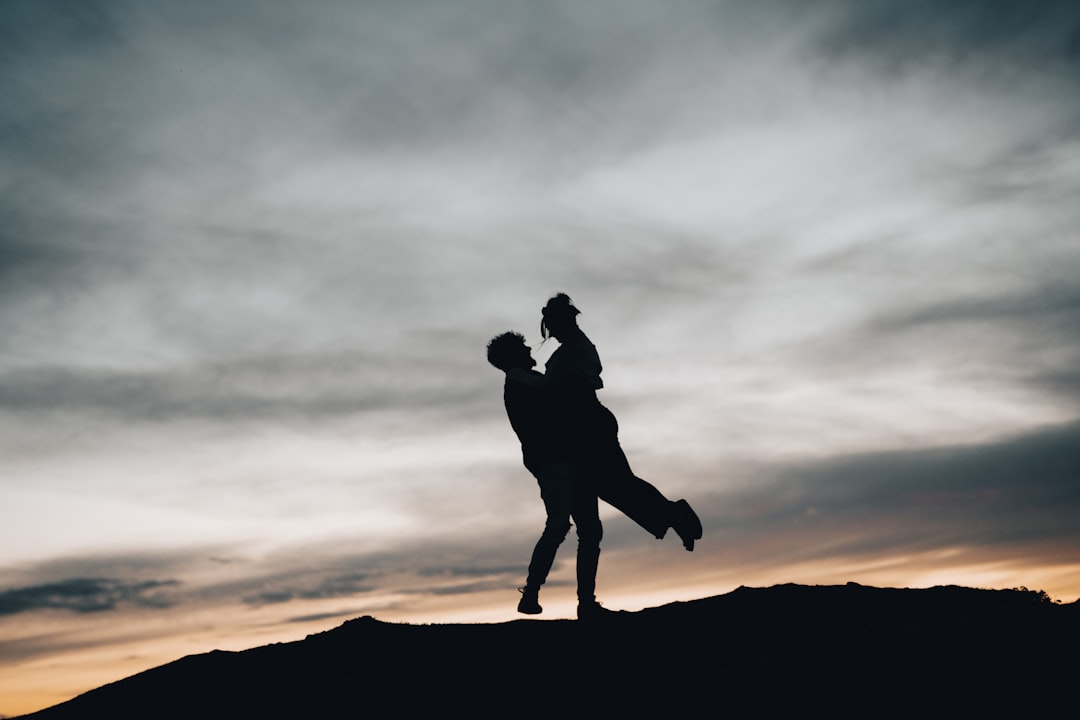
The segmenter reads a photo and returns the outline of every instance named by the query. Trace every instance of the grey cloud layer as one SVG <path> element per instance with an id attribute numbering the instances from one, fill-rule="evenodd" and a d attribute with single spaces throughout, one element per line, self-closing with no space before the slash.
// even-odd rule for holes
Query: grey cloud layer
<path id="1" fill-rule="evenodd" d="M 723 499 L 723 511 L 709 521 L 753 556 L 759 546 L 788 560 L 871 557 L 959 547 L 983 557 L 1017 557 L 1029 563 L 1076 563 L 1080 546 L 1080 533 L 1074 520 L 1080 509 L 1080 489 L 1074 481 L 1080 472 L 1080 425 L 1068 424 L 998 442 L 978 445 L 887 452 L 837 458 L 786 469 L 757 489 Z"/>
<path id="2" fill-rule="evenodd" d="M 72 578 L 53 583 L 0 591 L 0 615 L 11 615 L 39 610 L 69 610 L 78 613 L 93 613 L 117 610 L 126 605 L 145 608 L 167 608 L 172 603 L 156 591 L 178 585 L 177 581 L 143 581 L 131 582 L 123 580 L 106 578 Z"/>
<path id="3" fill-rule="evenodd" d="M 8 312 L 2 322 L 20 332 L 0 342 L 49 346 L 49 333 L 32 333 L 34 323 L 74 335 L 101 316 L 129 312 L 130 333 L 215 349 L 242 342 L 262 351 L 246 334 L 282 341 L 272 325 L 329 308 L 332 322 L 345 325 L 347 305 L 361 327 L 375 303 L 392 316 L 437 309 L 422 288 L 446 297 L 463 290 L 423 260 L 433 244 L 456 243 L 465 254 L 500 256 L 499 245 L 520 239 L 477 240 L 475 231 L 447 227 L 416 242 L 411 228 L 386 229 L 431 211 L 443 190 L 390 199 L 383 194 L 412 174 L 461 176 L 461 170 L 493 159 L 496 183 L 525 182 L 516 201 L 659 143 L 713 132 L 768 97 L 783 101 L 767 119 L 778 121 L 791 103 L 784 82 L 771 86 L 742 78 L 754 64 L 736 61 L 747 53 L 844 63 L 881 53 L 925 59 L 925 44 L 955 53 L 957 65 L 989 63 L 1067 79 L 1078 18 L 1068 3 L 957 4 L 927 22 L 929 3 L 833 3 L 796 13 L 800 23 L 791 24 L 792 3 L 674 3 L 660 15 L 649 3 L 580 6 L 574 3 L 427 3 L 405 9 L 393 4 L 328 2 L 313 12 L 282 3 L 206 8 L 135 3 L 84 4 L 68 12 L 51 3 L 13 5 L 1 75 L 18 100 L 6 105 L 5 158 L 37 181 L 5 183 L 0 209 L 8 220 L 0 245 Z M 709 280 L 701 268 L 733 259 L 680 255 L 691 282 L 651 263 L 619 259 L 634 228 L 569 223 L 544 229 L 512 228 L 553 252 L 552 237 L 570 233 L 577 267 L 562 270 L 583 285 L 633 286 L 644 300 Z M 339 188 L 319 170 L 302 197 L 280 188 L 295 178 L 342 162 L 365 170 L 340 176 L 353 182 L 371 172 L 370 189 Z M 189 212 L 233 226 L 245 240 L 238 244 L 190 223 Z M 278 243 L 257 235 L 264 224 L 290 230 Z M 293 298 L 283 305 L 253 301 L 276 292 Z M 522 258 L 532 267 L 552 253 L 532 251 Z M 1075 106 L 1062 98 L 1062 114 L 1075 116 Z"/>
<path id="4" fill-rule="evenodd" d="M 838 27 L 825 35 L 824 47 L 837 54 L 855 52 L 887 61 L 901 67 L 930 62 L 966 63 L 976 59 L 980 62 L 1022 65 L 1065 72 L 1080 59 L 1080 14 L 1069 0 L 997 0 L 988 3 L 977 0 L 962 0 L 943 6 L 930 0 L 895 2 L 873 0 L 860 3 L 836 2 L 830 3 L 838 11 Z"/>
<path id="5" fill-rule="evenodd" d="M 255 559 L 234 558 L 227 561 L 208 556 L 206 549 L 194 548 L 168 553 L 60 558 L 0 574 L 4 587 L 0 592 L 0 616 L 63 609 L 74 613 L 125 612 L 138 609 L 168 611 L 220 605 L 260 606 L 336 598 L 356 598 L 384 591 L 418 595 L 468 594 L 483 589 L 510 587 L 525 570 L 524 562 L 503 544 L 482 537 L 476 546 L 462 545 L 458 540 L 445 538 L 437 545 L 406 544 L 397 550 L 350 554 L 342 552 L 339 545 L 295 546 Z M 207 566 L 228 565 L 228 572 L 207 573 Z M 109 573 L 109 577 L 88 577 L 87 573 Z M 168 573 L 173 579 L 151 579 Z"/>
<path id="6" fill-rule="evenodd" d="M 325 164 L 350 153 L 365 153 L 374 161 L 464 144 L 497 157 L 510 151 L 542 174 L 645 144 L 688 117 L 714 122 L 739 113 L 738 103 L 783 92 L 783 85 L 747 93 L 739 78 L 750 68 L 733 60 L 753 49 L 763 57 L 785 52 L 831 62 L 884 56 L 915 65 L 947 53 L 955 64 L 1021 69 L 1068 78 L 1078 55 L 1080 16 L 1069 2 L 971 2 L 952 3 L 834 2 L 807 9 L 800 3 L 667 3 L 662 13 L 650 3 L 421 3 L 405 8 L 393 4 L 324 2 L 301 9 L 287 3 L 261 3 L 258 9 L 223 2 L 210 11 L 177 4 L 81 3 L 77 10 L 50 3 L 9 8 L 2 78 L 15 99 L 5 111 L 6 127 L 22 141 L 7 148 L 53 190 L 88 181 L 79 194 L 122 191 L 127 182 L 201 179 L 246 190 L 283 159 L 313 154 Z M 34 208 L 34 196 L 15 194 Z"/>
<path id="7" fill-rule="evenodd" d="M 370 355 L 328 355 L 264 357 L 248 362 L 225 363 L 211 367 L 152 372 L 85 370 L 57 367 L 27 368 L 6 373 L 0 391 L 0 408 L 16 414 L 58 411 L 108 415 L 120 419 L 145 421 L 196 418 L 221 421 L 329 417 L 392 409 L 418 411 L 453 410 L 455 416 L 468 415 L 478 396 L 486 395 L 495 382 L 477 383 L 477 373 L 472 373 L 473 384 L 451 383 L 444 370 L 435 371 L 446 362 L 438 357 L 408 356 L 403 351 L 396 357 Z"/>
<path id="8" fill-rule="evenodd" d="M 944 548 L 961 548 L 977 556 L 1020 558 L 1031 563 L 1076 563 L 1080 537 L 1074 520 L 1080 510 L 1080 493 L 1074 481 L 1080 471 L 1080 425 L 1071 424 L 991 444 L 850 456 L 762 473 L 754 488 L 730 491 L 696 502 L 715 541 L 701 549 L 721 563 L 764 561 L 783 564 L 817 559 L 850 560 L 892 556 Z M 0 591 L 0 615 L 59 609 L 83 613 L 145 608 L 162 610 L 207 603 L 262 605 L 308 600 L 357 597 L 387 591 L 409 594 L 463 594 L 511 586 L 525 570 L 514 549 L 494 538 L 477 538 L 473 547 L 453 542 L 368 554 L 342 555 L 336 546 L 298 547 L 257 561 L 230 562 L 229 575 L 206 585 L 182 580 L 206 560 L 204 551 L 184 555 L 108 558 L 73 558 L 25 570 L 21 578 L 56 578 Z M 621 521 L 610 525 L 606 544 L 612 552 L 629 551 L 643 542 L 640 531 Z M 111 572 L 112 578 L 63 576 L 76 569 Z M 181 580 L 145 579 L 154 570 L 169 572 Z M 523 551 L 531 537 L 514 539 Z"/>

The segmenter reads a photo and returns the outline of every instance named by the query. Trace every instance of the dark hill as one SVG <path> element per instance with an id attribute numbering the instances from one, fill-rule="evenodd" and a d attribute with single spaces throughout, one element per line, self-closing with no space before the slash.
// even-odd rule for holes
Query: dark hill
<path id="1" fill-rule="evenodd" d="M 721 717 L 734 712 L 769 717 L 812 711 L 834 717 L 931 717 L 1041 713 L 1074 706 L 1080 606 L 1053 604 L 1044 594 L 1026 590 L 979 590 L 966 588 L 882 589 L 850 584 L 843 586 L 783 586 L 738 589 L 726 595 L 621 614 L 606 623 L 529 620 L 487 625 L 391 625 L 366 616 L 297 642 L 191 656 L 86 693 L 70 701 L 24 717 L 36 720 L 217 718 L 636 718 Z"/>

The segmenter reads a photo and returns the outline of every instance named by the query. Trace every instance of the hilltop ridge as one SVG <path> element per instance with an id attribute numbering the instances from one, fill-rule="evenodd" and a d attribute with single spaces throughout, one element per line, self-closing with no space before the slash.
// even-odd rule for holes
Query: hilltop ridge
<path id="1" fill-rule="evenodd" d="M 22 717 L 26 720 L 65 720 L 69 718 L 328 718 L 347 717 L 412 718 L 466 714 L 470 717 L 666 718 L 689 714 L 747 711 L 766 716 L 818 707 L 835 716 L 937 716 L 955 713 L 1051 710 L 1072 699 L 1076 644 L 1080 637 L 1080 604 L 1055 604 L 1043 593 L 1025 589 L 987 590 L 951 586 L 926 589 L 874 588 L 851 583 L 843 586 L 780 585 L 767 588 L 742 587 L 724 595 L 619 614 L 603 623 L 529 619 L 489 625 L 422 625 L 387 623 L 366 615 L 302 640 L 233 652 L 214 651 L 188 657 L 96 689 L 56 706 Z"/>

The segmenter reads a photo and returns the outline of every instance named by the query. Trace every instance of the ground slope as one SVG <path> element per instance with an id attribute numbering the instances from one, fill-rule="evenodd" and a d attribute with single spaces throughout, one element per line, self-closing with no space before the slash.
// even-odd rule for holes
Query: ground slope
<path id="1" fill-rule="evenodd" d="M 293 643 L 191 656 L 106 686 L 24 718 L 37 720 L 155 718 L 418 718 L 466 716 L 476 718 L 633 718 L 718 717 L 734 713 L 768 717 L 814 709 L 834 717 L 937 717 L 1046 712 L 1073 705 L 1080 626 L 1080 606 L 1055 604 L 1036 591 L 959 588 L 883 589 L 850 584 L 845 586 L 783 586 L 739 589 L 726 595 L 621 614 L 604 623 L 528 620 L 488 625 L 417 625 L 384 623 L 367 616 Z"/>

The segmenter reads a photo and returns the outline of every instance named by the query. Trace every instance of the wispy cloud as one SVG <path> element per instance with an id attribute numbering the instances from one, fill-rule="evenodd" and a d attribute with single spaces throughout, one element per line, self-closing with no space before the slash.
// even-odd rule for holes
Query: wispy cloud
<path id="1" fill-rule="evenodd" d="M 373 590 L 375 585 L 367 584 L 368 576 L 363 574 L 339 576 L 324 578 L 314 586 L 296 587 L 297 578 L 295 574 L 291 574 L 288 582 L 285 586 L 264 587 L 256 594 L 244 597 L 242 602 L 252 605 L 259 605 L 284 603 L 296 600 L 311 600 L 341 597 L 349 597 Z"/>
<path id="2" fill-rule="evenodd" d="M 178 584 L 176 580 L 131 582 L 104 578 L 74 578 L 55 583 L 0 591 L 0 615 L 11 615 L 39 610 L 69 610 L 78 613 L 92 613 L 116 610 L 126 605 L 144 608 L 167 608 L 172 604 L 168 597 L 157 592 L 162 588 L 168 588 Z"/>
<path id="3" fill-rule="evenodd" d="M 936 549 L 965 550 L 975 555 L 1026 558 L 1028 562 L 1073 562 L 1080 537 L 1072 518 L 1080 508 L 1080 495 L 1073 480 L 1080 469 L 1080 425 L 1057 426 L 994 443 L 890 451 L 838 457 L 781 469 L 772 480 L 762 477 L 758 486 L 727 496 L 713 507 L 721 511 L 708 520 L 730 540 L 754 555 L 757 539 L 772 538 L 763 545 L 776 554 L 771 560 L 820 560 L 847 556 L 848 560 L 910 554 Z"/>

